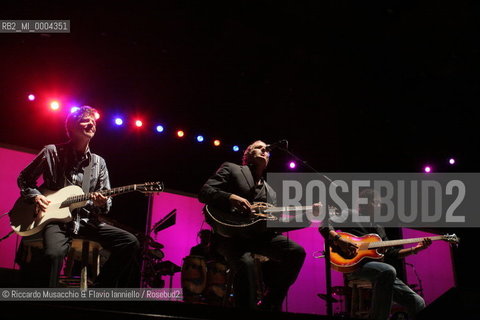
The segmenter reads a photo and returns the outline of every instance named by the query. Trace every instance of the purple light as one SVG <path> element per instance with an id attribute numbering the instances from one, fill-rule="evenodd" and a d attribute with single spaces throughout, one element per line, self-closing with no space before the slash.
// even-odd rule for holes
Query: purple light
<path id="1" fill-rule="evenodd" d="M 294 161 L 290 161 L 292 162 L 289 162 L 289 168 L 291 169 L 295 169 L 296 167 L 296 163 Z"/>
<path id="2" fill-rule="evenodd" d="M 71 108 L 70 111 L 72 113 L 76 112 L 76 111 L 80 110 L 80 108 L 76 106 L 75 106 Z"/>
<path id="3" fill-rule="evenodd" d="M 430 166 L 425 166 L 424 169 L 425 174 L 426 173 L 430 173 L 432 169 L 431 168 Z"/>
<path id="4" fill-rule="evenodd" d="M 454 162 L 456 162 L 454 158 L 450 158 L 449 160 L 449 164 L 452 165 L 456 163 Z"/>
<path id="5" fill-rule="evenodd" d="M 28 95 L 28 100 L 30 101 L 34 101 L 35 99 L 35 95 L 31 94 Z"/>
<path id="6" fill-rule="evenodd" d="M 119 126 L 123 125 L 123 119 L 121 118 L 116 118 L 114 122 L 115 122 L 115 124 Z"/>

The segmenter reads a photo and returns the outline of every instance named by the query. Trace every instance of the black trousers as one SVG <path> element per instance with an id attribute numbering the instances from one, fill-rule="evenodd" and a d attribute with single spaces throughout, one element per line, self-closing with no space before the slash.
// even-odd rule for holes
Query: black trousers
<path id="1" fill-rule="evenodd" d="M 126 231 L 104 223 L 81 221 L 78 235 L 93 241 L 100 243 L 102 247 L 111 253 L 106 263 L 104 264 L 98 277 L 95 286 L 104 288 L 125 287 L 135 286 L 136 284 L 126 283 L 124 279 L 129 279 L 131 275 L 138 271 L 139 273 L 139 264 L 138 259 L 140 246 L 136 237 L 132 234 Z M 71 226 L 63 224 L 51 223 L 46 226 L 43 233 L 44 248 L 48 274 L 44 275 L 48 282 L 49 287 L 58 287 L 59 274 L 62 268 L 64 258 L 69 251 L 72 239 Z"/>
<path id="2" fill-rule="evenodd" d="M 295 281 L 305 260 L 305 249 L 281 234 L 270 233 L 251 239 L 226 238 L 215 234 L 214 244 L 217 251 L 224 256 L 235 275 L 234 281 L 235 301 L 237 307 L 255 309 L 257 304 L 256 297 L 256 288 L 255 267 L 252 253 L 264 255 L 271 260 L 267 262 L 267 266 L 263 271 L 263 280 L 267 288 L 267 293 L 262 302 L 262 307 L 273 310 L 281 310 L 281 306 L 287 294 L 289 288 Z"/>

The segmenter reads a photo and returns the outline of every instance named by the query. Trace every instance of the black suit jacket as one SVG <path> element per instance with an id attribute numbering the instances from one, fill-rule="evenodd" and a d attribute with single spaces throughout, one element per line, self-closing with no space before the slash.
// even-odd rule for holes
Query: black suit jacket
<path id="1" fill-rule="evenodd" d="M 210 177 L 200 190 L 199 197 L 200 201 L 209 205 L 213 205 L 226 210 L 230 210 L 229 198 L 231 194 L 235 194 L 246 199 L 252 203 L 255 195 L 255 186 L 253 177 L 250 168 L 247 166 L 242 166 L 229 162 L 224 162 L 214 175 Z M 276 203 L 276 193 L 265 181 L 268 202 L 275 205 Z"/>

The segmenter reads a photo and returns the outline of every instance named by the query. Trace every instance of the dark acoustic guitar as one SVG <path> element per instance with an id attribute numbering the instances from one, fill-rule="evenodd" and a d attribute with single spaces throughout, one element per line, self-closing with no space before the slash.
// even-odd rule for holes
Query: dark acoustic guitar
<path id="1" fill-rule="evenodd" d="M 235 210 L 224 210 L 214 206 L 206 205 L 203 210 L 207 221 L 217 233 L 223 236 L 228 237 L 240 236 L 249 238 L 267 231 L 271 227 L 274 231 L 282 232 L 300 229 L 310 226 L 311 222 L 305 214 L 312 211 L 313 206 L 300 206 L 276 207 L 270 204 L 263 202 L 256 202 L 252 204 L 252 210 L 250 214 L 241 213 Z"/>

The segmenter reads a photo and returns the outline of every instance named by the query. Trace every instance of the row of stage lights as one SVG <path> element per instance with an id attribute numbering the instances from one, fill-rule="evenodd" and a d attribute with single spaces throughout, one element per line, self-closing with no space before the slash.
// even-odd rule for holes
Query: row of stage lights
<path id="1" fill-rule="evenodd" d="M 118 116 L 113 118 L 113 124 L 119 127 L 126 125 L 126 121 L 121 117 Z M 51 110 L 56 111 L 60 110 L 60 103 L 55 100 L 50 102 L 49 106 Z M 423 167 L 423 172 L 428 174 L 434 172 L 434 167 L 428 164 Z M 159 123 L 154 126 L 156 133 L 162 133 L 165 131 L 165 127 Z M 290 161 L 287 164 L 287 168 L 294 171 L 297 167 L 297 163 L 294 161 Z M 143 121 L 139 119 L 135 119 L 133 122 L 134 127 L 140 128 L 144 125 Z M 184 138 L 186 135 L 185 131 L 181 130 L 177 130 L 176 135 L 179 138 Z M 199 143 L 205 142 L 205 137 L 201 135 L 196 135 L 195 140 Z M 220 147 L 222 143 L 220 139 L 213 139 L 212 144 L 216 147 Z M 448 158 L 448 163 L 451 167 L 456 164 L 456 160 L 453 158 Z M 235 152 L 239 152 L 241 148 L 237 145 L 233 145 L 231 149 Z M 34 101 L 36 98 L 34 94 L 28 94 L 28 101 Z M 74 112 L 80 108 L 79 107 L 71 107 L 70 112 Z M 95 117 L 97 120 L 100 118 L 100 114 L 96 112 Z"/>
<path id="2" fill-rule="evenodd" d="M 112 120 L 113 124 L 118 127 L 126 126 L 127 122 L 124 118 L 119 116 L 115 116 Z M 49 108 L 53 111 L 60 111 L 60 101 L 54 100 L 49 102 Z M 131 122 L 135 128 L 140 128 L 144 127 L 144 122 L 140 119 L 135 119 Z M 164 133 L 165 129 L 164 125 L 160 124 L 154 124 L 154 131 L 158 133 Z M 187 133 L 183 130 L 177 130 L 175 134 L 179 138 L 185 138 Z M 198 143 L 202 143 L 206 142 L 206 138 L 202 135 L 196 135 L 195 139 Z M 223 144 L 220 139 L 213 139 L 212 142 L 213 146 L 219 147 Z M 240 148 L 237 144 L 232 146 L 232 151 L 236 152 L 240 152 Z M 36 98 L 34 94 L 28 94 L 28 101 L 35 101 Z M 76 106 L 70 107 L 70 112 L 73 113 L 80 108 Z M 100 114 L 98 112 L 94 115 L 97 120 L 100 118 Z"/>
<path id="3" fill-rule="evenodd" d="M 426 173 L 430 173 L 434 172 L 434 167 L 431 165 L 426 165 L 423 167 L 423 171 Z M 452 166 L 456 165 L 456 159 L 454 158 L 449 158 L 447 162 L 448 164 L 448 165 Z"/>

